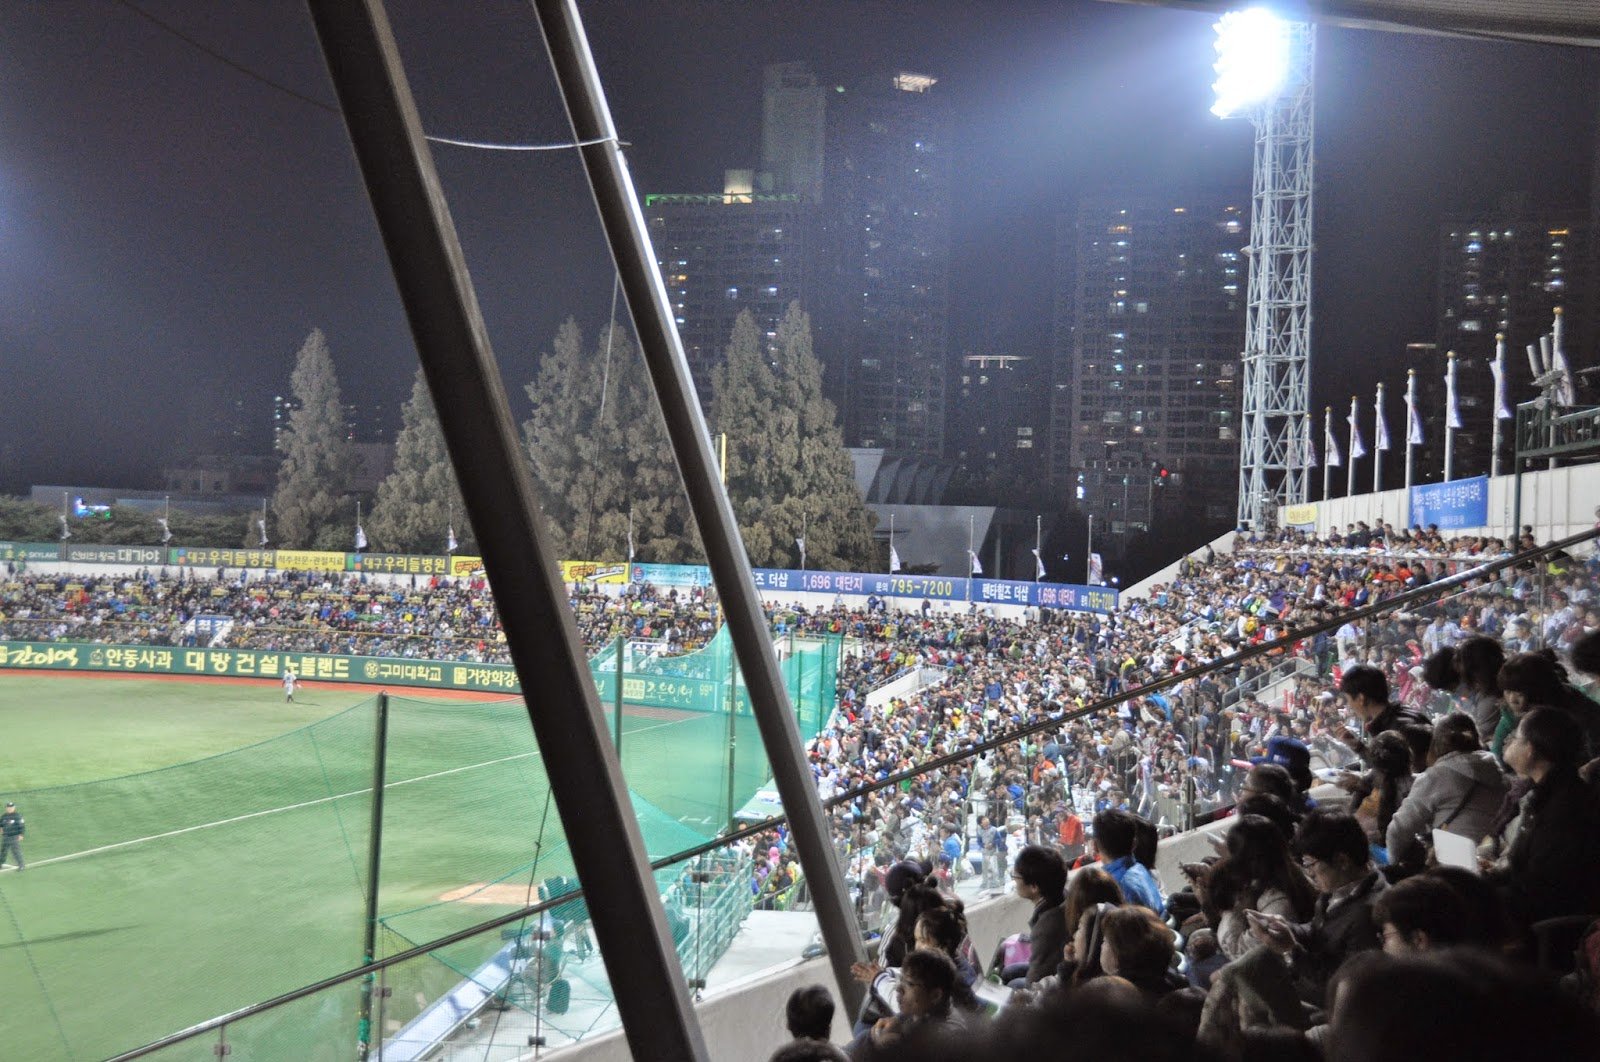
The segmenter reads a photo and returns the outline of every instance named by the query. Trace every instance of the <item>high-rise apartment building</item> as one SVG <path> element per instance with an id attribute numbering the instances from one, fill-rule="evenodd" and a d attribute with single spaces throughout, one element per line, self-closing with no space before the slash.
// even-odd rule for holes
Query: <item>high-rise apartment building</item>
<path id="1" fill-rule="evenodd" d="M 823 198 L 825 225 L 826 344 L 822 345 L 849 445 L 940 456 L 945 446 L 951 188 L 949 116 L 933 77 L 903 72 L 874 79 L 855 91 L 835 92 L 829 97 Z"/>
<path id="2" fill-rule="evenodd" d="M 729 170 L 722 195 L 647 195 L 645 210 L 652 242 L 701 404 L 708 405 L 711 397 L 711 371 L 722 359 L 738 314 L 747 309 L 754 315 L 758 328 L 769 341 L 775 338 L 777 325 L 793 300 L 808 310 L 812 292 L 811 235 L 816 207 L 795 194 L 757 194 L 752 173 Z"/>
<path id="3" fill-rule="evenodd" d="M 971 479 L 986 481 L 1031 482 L 1044 465 L 1044 433 L 1030 357 L 1012 354 L 977 354 L 963 356 L 954 392 L 963 416 L 951 418 L 947 432 L 951 456 Z"/>
<path id="4" fill-rule="evenodd" d="M 1495 357 L 1497 333 L 1506 335 L 1508 393 L 1512 405 L 1536 398 L 1527 347 L 1552 330 L 1555 308 L 1563 308 L 1566 355 L 1575 371 L 1594 364 L 1591 285 L 1594 281 L 1589 251 L 1588 219 L 1583 213 L 1542 213 L 1513 207 L 1490 214 L 1448 221 L 1441 227 L 1436 365 L 1416 366 L 1419 376 L 1441 376 L 1448 352 L 1456 353 L 1458 395 L 1464 422 L 1454 441 L 1453 472 L 1458 477 L 1488 472 L 1492 433 L 1493 381 L 1490 366 Z M 1442 439 L 1430 439 L 1417 457 L 1420 467 L 1442 466 Z M 1511 431 L 1504 432 L 1502 467 L 1509 468 Z M 1444 384 L 1429 378 L 1419 390 L 1442 394 Z"/>
<path id="5" fill-rule="evenodd" d="M 1235 516 L 1239 451 L 1241 347 L 1246 301 L 1248 214 L 1238 205 L 1130 196 L 1084 198 L 1075 217 L 1059 224 L 1057 261 L 1063 265 L 1050 412 L 1052 478 L 1073 489 L 1080 505 L 1095 517 L 1097 534 L 1148 530 L 1168 512 L 1196 525 L 1227 525 Z"/>

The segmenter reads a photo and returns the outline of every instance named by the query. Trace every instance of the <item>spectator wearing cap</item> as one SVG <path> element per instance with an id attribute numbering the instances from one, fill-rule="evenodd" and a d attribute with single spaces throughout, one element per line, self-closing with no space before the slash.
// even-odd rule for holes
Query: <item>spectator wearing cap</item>
<path id="1" fill-rule="evenodd" d="M 1282 767 L 1287 771 L 1294 786 L 1293 796 L 1301 810 L 1308 812 L 1316 807 L 1316 802 L 1308 793 L 1315 781 L 1310 766 L 1311 757 L 1309 748 L 1297 738 L 1286 735 L 1276 735 L 1267 741 L 1264 755 L 1251 759 L 1254 765 L 1270 764 Z"/>

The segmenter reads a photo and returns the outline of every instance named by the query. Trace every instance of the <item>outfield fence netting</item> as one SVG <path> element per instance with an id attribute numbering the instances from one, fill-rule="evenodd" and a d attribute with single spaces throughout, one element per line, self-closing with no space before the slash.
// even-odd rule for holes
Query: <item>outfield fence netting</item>
<path id="1" fill-rule="evenodd" d="M 375 695 L 310 725 L 257 744 L 159 770 L 16 793 L 28 823 L 26 873 L 0 875 L 0 982 L 8 986 L 0 1032 L 7 1056 L 44 1061 L 104 1058 L 363 963 L 372 846 L 379 843 L 375 959 L 471 928 L 575 884 L 564 828 L 555 807 L 528 715 L 541 709 L 535 683 L 527 698 L 474 702 Z M 648 855 L 659 861 L 714 838 L 769 777 L 765 755 L 725 635 L 684 663 L 624 659 L 620 755 Z M 614 1007 L 580 901 L 529 924 L 477 935 L 388 971 L 389 984 L 372 1016 L 371 1041 L 399 1059 L 437 1031 L 425 1019 L 454 993 L 482 1014 L 541 1011 L 566 1038 L 581 1038 Z M 703 977 L 751 906 L 749 878 L 701 856 L 694 867 L 663 870 L 658 879 L 690 979 Z M 359 988 L 349 984 L 236 1024 L 228 1042 L 245 1058 L 348 1059 L 358 1036 Z M 815 735 L 831 710 L 839 642 L 824 640 L 785 646 L 782 660 L 803 735 Z M 692 681 L 718 687 L 702 704 L 678 708 L 635 702 L 636 679 L 647 684 Z M 212 1057 L 213 1040 L 176 1045 L 153 1058 Z M 549 992 L 554 980 L 566 981 L 566 1015 L 550 1014 Z M 384 782 L 381 819 L 374 819 L 374 782 L 380 759 Z"/>

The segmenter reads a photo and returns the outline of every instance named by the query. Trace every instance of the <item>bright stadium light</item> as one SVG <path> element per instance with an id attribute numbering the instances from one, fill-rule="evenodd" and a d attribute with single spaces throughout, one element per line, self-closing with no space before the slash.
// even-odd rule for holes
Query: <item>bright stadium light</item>
<path id="1" fill-rule="evenodd" d="M 1290 24 L 1264 7 L 1225 13 L 1215 25 L 1217 58 L 1214 67 L 1218 78 L 1213 86 L 1217 98 L 1211 112 L 1224 118 L 1240 114 L 1273 100 L 1288 80 L 1290 64 Z"/>

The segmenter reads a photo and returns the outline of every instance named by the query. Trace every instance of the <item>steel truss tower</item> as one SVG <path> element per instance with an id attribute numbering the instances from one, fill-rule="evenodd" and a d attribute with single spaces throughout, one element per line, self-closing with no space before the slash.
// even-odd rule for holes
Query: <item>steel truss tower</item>
<path id="1" fill-rule="evenodd" d="M 1307 499 L 1308 469 L 1312 459 L 1309 382 L 1312 279 L 1313 97 L 1314 26 L 1308 23 L 1288 24 L 1288 70 L 1278 95 L 1247 111 L 1255 131 L 1246 328 L 1243 381 L 1238 521 L 1256 530 L 1275 519 L 1277 505 L 1303 504 Z"/>

